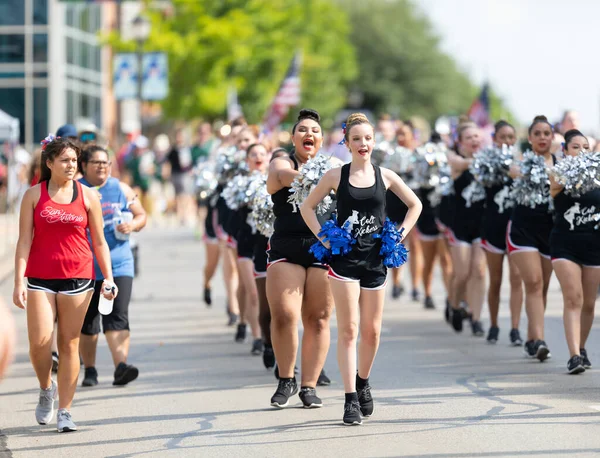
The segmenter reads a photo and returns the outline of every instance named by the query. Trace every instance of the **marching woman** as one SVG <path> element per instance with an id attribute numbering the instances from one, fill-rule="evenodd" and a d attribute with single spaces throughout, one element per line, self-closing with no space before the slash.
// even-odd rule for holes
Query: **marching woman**
<path id="1" fill-rule="evenodd" d="M 503 275 L 503 264 L 506 251 L 506 229 L 511 215 L 509 199 L 510 182 L 485 187 L 486 196 L 482 227 L 482 246 L 485 251 L 488 268 L 490 284 L 488 290 L 488 304 L 491 324 L 488 332 L 487 341 L 493 344 L 497 342 L 499 336 L 498 317 L 500 302 L 500 293 Z M 508 257 L 509 268 L 511 329 L 509 336 L 511 345 L 520 347 L 523 343 L 520 335 L 519 328 L 523 298 L 522 281 L 513 258 Z M 504 145 L 511 147 L 516 143 L 516 133 L 514 127 L 506 121 L 501 120 L 494 125 L 494 143 L 499 149 Z"/>
<path id="2" fill-rule="evenodd" d="M 46 425 L 53 419 L 55 399 L 59 398 L 57 428 L 59 432 L 77 431 L 70 412 L 80 367 L 79 354 L 79 338 L 84 319 L 94 288 L 94 261 L 87 235 L 88 228 L 91 235 L 92 247 L 105 280 L 102 292 L 106 299 L 111 300 L 118 296 L 113 280 L 109 249 L 103 234 L 102 210 L 97 193 L 74 180 L 78 169 L 79 148 L 68 139 L 49 137 L 44 140 L 44 150 L 42 154 L 40 183 L 25 192 L 21 208 L 19 235 L 15 258 L 15 285 L 13 295 L 14 305 L 27 310 L 28 333 L 30 346 L 30 357 L 40 385 L 39 401 L 35 413 L 38 424 Z M 51 377 L 51 342 L 54 323 L 58 316 L 58 344 L 60 355 L 57 384 Z"/>
<path id="3" fill-rule="evenodd" d="M 370 391 L 369 378 L 379 344 L 386 285 L 387 270 L 380 252 L 383 242 L 373 236 L 382 233 L 385 217 L 386 191 L 390 190 L 409 207 L 405 218 L 401 223 L 404 232 L 409 232 L 417 222 L 422 206 L 417 197 L 398 175 L 390 170 L 371 164 L 371 155 L 374 144 L 374 129 L 363 113 L 350 114 L 346 122 L 345 142 L 352 154 L 352 163 L 328 171 L 301 207 L 302 216 L 314 234 L 321 234 L 321 226 L 315 212 L 316 207 L 332 190 L 336 192 L 337 202 L 337 220 L 356 242 L 347 254 L 332 256 L 329 272 L 330 283 L 335 302 L 338 328 L 337 356 L 344 384 L 345 398 L 343 421 L 346 425 L 362 424 L 362 416 L 369 417 L 373 412 L 373 401 Z M 361 337 L 358 347 L 358 372 L 356 346 L 359 329 Z M 322 237 L 321 242 L 329 249 L 329 242 Z"/>
<path id="4" fill-rule="evenodd" d="M 212 294 L 211 283 L 218 267 L 221 251 L 220 253 L 219 241 L 217 233 L 218 219 L 218 210 L 216 205 L 220 194 L 216 192 L 208 198 L 206 209 L 206 216 L 204 221 L 205 231 L 204 229 L 203 239 L 205 250 L 204 283 L 204 292 L 203 299 L 206 305 L 210 307 L 212 304 Z"/>
<path id="5" fill-rule="evenodd" d="M 579 196 L 574 196 L 556 181 L 552 180 L 551 193 L 554 199 L 555 213 L 555 221 L 550 237 L 550 247 L 553 268 L 560 283 L 563 297 L 564 307 L 563 316 L 565 332 L 570 355 L 567 367 L 569 373 L 576 374 L 584 371 L 592 366 L 585 349 L 585 345 L 593 324 L 596 295 L 600 281 L 600 235 L 598 231 L 598 219 L 600 215 L 600 189 L 596 188 Z M 589 151 L 588 141 L 579 130 L 571 130 L 565 133 L 565 141 L 564 152 L 566 156 L 576 156 L 581 151 Z"/>
<path id="6" fill-rule="evenodd" d="M 298 119 L 292 130 L 293 153 L 287 157 L 278 157 L 270 163 L 266 189 L 272 197 L 275 220 L 268 253 L 267 282 L 267 296 L 271 312 L 271 336 L 279 374 L 279 385 L 271 400 L 271 405 L 280 408 L 288 406 L 290 397 L 298 392 L 294 369 L 298 348 L 298 323 L 301 318 L 304 329 L 302 341 L 301 382 L 300 398 L 305 408 L 322 407 L 322 402 L 315 390 L 330 344 L 330 332 L 329 323 L 333 302 L 327 277 L 327 266 L 317 261 L 308 250 L 317 240 L 304 222 L 300 213 L 288 200 L 292 183 L 299 174 L 299 168 L 318 153 L 323 141 L 319 115 L 315 110 L 304 109 L 299 112 Z M 330 384 L 329 380 L 324 378 L 319 384 Z"/>
<path id="7" fill-rule="evenodd" d="M 127 364 L 130 344 L 129 310 L 134 274 L 134 260 L 129 240 L 129 234 L 140 231 L 146 225 L 146 212 L 131 187 L 110 176 L 111 164 L 107 150 L 97 145 L 86 146 L 82 152 L 80 160 L 83 177 L 78 181 L 99 193 L 104 223 L 104 237 L 108 244 L 114 281 L 120 292 L 119 296 L 114 300 L 112 313 L 100 316 L 99 303 L 103 285 L 103 275 L 96 260 L 95 265 L 95 290 L 85 317 L 81 332 L 80 351 L 85 370 L 82 386 L 94 386 L 98 384 L 98 374 L 95 366 L 100 320 L 110 350 L 115 368 L 113 385 L 122 386 L 138 378 L 138 370 L 135 366 Z M 132 215 L 131 221 L 118 219 L 128 212 Z"/>
<path id="8" fill-rule="evenodd" d="M 554 166 L 555 158 L 550 152 L 553 136 L 553 128 L 545 116 L 536 116 L 528 130 L 528 139 L 534 153 L 524 153 L 521 166 L 511 166 L 511 175 L 514 179 L 512 192 L 516 199 L 507 230 L 507 245 L 509 253 L 520 273 L 525 287 L 525 303 L 528 320 L 527 340 L 524 347 L 526 356 L 538 359 L 541 363 L 550 357 L 550 352 L 544 340 L 544 316 L 548 287 L 552 271 L 549 241 L 550 233 L 553 227 L 553 219 L 550 207 L 550 187 L 546 168 Z M 530 170 L 523 170 L 526 165 Z"/>
<path id="9" fill-rule="evenodd" d="M 463 328 L 464 311 L 460 305 L 464 297 L 472 312 L 471 324 L 473 335 L 479 337 L 485 335 L 480 320 L 485 293 L 485 255 L 481 245 L 481 223 L 484 204 L 484 200 L 474 201 L 468 201 L 465 190 L 475 181 L 469 169 L 473 156 L 481 148 L 481 134 L 477 125 L 471 122 L 466 122 L 458 126 L 458 154 L 449 151 L 448 155 L 454 187 L 454 217 L 452 227 L 454 238 L 450 248 L 453 266 L 453 272 L 450 302 L 452 309 L 452 325 L 455 331 L 461 332 Z"/>

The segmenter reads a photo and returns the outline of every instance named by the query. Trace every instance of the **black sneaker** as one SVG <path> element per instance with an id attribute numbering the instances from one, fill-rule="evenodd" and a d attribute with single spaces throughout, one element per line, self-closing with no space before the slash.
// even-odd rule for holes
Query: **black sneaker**
<path id="1" fill-rule="evenodd" d="M 535 358 L 536 356 L 535 341 L 531 340 L 528 341 L 524 343 L 524 352 L 525 356 L 531 358 Z"/>
<path id="2" fill-rule="evenodd" d="M 580 348 L 580 355 L 582 359 L 584 368 L 586 369 L 590 369 L 592 368 L 592 364 L 588 357 L 587 352 L 584 348 Z"/>
<path id="3" fill-rule="evenodd" d="M 458 309 L 452 309 L 452 325 L 455 331 L 458 332 L 462 332 L 463 328 L 463 315 L 462 310 Z"/>
<path id="4" fill-rule="evenodd" d="M 304 408 L 319 408 L 323 406 L 322 400 L 317 396 L 315 388 L 307 387 L 302 387 L 299 393 L 299 396 L 303 404 Z"/>
<path id="5" fill-rule="evenodd" d="M 363 389 L 357 389 L 358 398 L 360 407 L 361 414 L 365 417 L 370 417 L 373 413 L 374 407 L 373 400 L 370 389 L 371 389 L 370 385 L 367 383 Z"/>
<path id="6" fill-rule="evenodd" d="M 275 363 L 275 358 L 274 351 L 272 345 L 266 345 L 265 343 L 264 347 L 263 356 L 263 362 L 266 368 L 269 369 L 274 367 Z"/>
<path id="7" fill-rule="evenodd" d="M 537 340 L 534 347 L 536 352 L 535 356 L 541 363 L 550 357 L 550 351 L 547 346 L 544 340 Z"/>
<path id="8" fill-rule="evenodd" d="M 360 405 L 358 401 L 351 401 L 349 402 L 345 402 L 344 407 L 343 423 L 347 426 L 357 425 L 361 425 L 362 421 L 360 409 Z"/>
<path id="9" fill-rule="evenodd" d="M 448 299 L 446 299 L 446 304 L 444 316 L 445 316 L 445 321 L 450 324 L 451 322 L 451 307 L 450 303 Z"/>
<path id="10" fill-rule="evenodd" d="M 499 334 L 499 328 L 496 326 L 491 326 L 489 329 L 487 338 L 487 342 L 491 344 L 496 344 L 498 340 Z"/>
<path id="11" fill-rule="evenodd" d="M 404 287 L 401 285 L 394 285 L 392 289 L 392 298 L 394 299 L 398 299 L 404 292 Z"/>
<path id="12" fill-rule="evenodd" d="M 238 315 L 229 311 L 227 311 L 228 317 L 228 321 L 227 326 L 231 326 L 230 327 L 236 324 L 238 320 Z"/>
<path id="13" fill-rule="evenodd" d="M 583 360 L 581 356 L 577 355 L 571 357 L 568 362 L 567 365 L 568 373 L 573 375 L 585 372 L 585 368 L 583 364 Z"/>
<path id="14" fill-rule="evenodd" d="M 59 356 L 57 352 L 52 352 L 52 373 L 56 373 L 55 374 L 58 372 Z"/>
<path id="15" fill-rule="evenodd" d="M 264 348 L 263 342 L 262 339 L 258 338 L 253 341 L 251 352 L 252 355 L 259 355 L 263 352 Z"/>
<path id="16" fill-rule="evenodd" d="M 277 380 L 279 380 L 279 370 L 277 365 L 275 361 L 274 371 L 274 375 Z M 294 367 L 294 376 L 298 375 L 299 371 L 296 365 Z"/>
<path id="17" fill-rule="evenodd" d="M 417 289 L 413 289 L 411 295 L 412 300 L 416 302 L 418 302 L 420 299 L 420 293 Z"/>
<path id="18" fill-rule="evenodd" d="M 235 341 L 239 343 L 245 341 L 247 328 L 246 324 L 240 323 L 237 327 L 237 331 L 235 335 Z"/>
<path id="19" fill-rule="evenodd" d="M 204 291 L 204 301 L 206 305 L 210 307 L 212 305 L 211 290 L 210 288 L 205 288 Z"/>
<path id="20" fill-rule="evenodd" d="M 97 371 L 95 367 L 88 367 L 90 368 L 85 368 L 85 373 L 84 378 L 82 382 L 82 386 L 85 387 L 89 387 L 98 385 L 98 375 Z"/>
<path id="21" fill-rule="evenodd" d="M 480 321 L 471 321 L 472 334 L 476 337 L 480 337 L 484 336 L 485 333 L 482 325 Z"/>
<path id="22" fill-rule="evenodd" d="M 138 369 L 132 365 L 128 365 L 125 363 L 121 362 L 115 370 L 114 377 L 113 385 L 118 386 L 122 386 L 126 385 L 134 380 L 138 377 L 139 373 Z"/>
<path id="23" fill-rule="evenodd" d="M 424 308 L 427 309 L 435 309 L 435 305 L 432 298 L 429 296 L 427 296 L 424 301 Z"/>
<path id="24" fill-rule="evenodd" d="M 520 335 L 520 333 L 518 329 L 512 329 L 510 332 L 510 338 L 511 346 L 518 347 L 522 346 L 523 345 L 523 341 Z"/>
<path id="25" fill-rule="evenodd" d="M 289 402 L 289 398 L 297 393 L 298 391 L 297 383 L 295 378 L 290 379 L 280 379 L 277 390 L 271 399 L 271 406 L 279 408 L 284 408 L 288 406 Z"/>
<path id="26" fill-rule="evenodd" d="M 325 373 L 324 370 L 322 370 L 318 378 L 317 382 L 317 386 L 328 386 L 331 384 L 331 380 L 329 378 Z"/>

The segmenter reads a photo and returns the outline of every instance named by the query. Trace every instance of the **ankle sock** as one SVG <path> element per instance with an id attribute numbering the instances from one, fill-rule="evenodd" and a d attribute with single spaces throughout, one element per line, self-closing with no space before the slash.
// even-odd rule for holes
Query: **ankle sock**
<path id="1" fill-rule="evenodd" d="M 357 392 L 354 392 L 350 393 L 345 393 L 345 402 L 348 403 L 354 401 L 358 402 L 358 397 Z"/>
<path id="2" fill-rule="evenodd" d="M 364 389 L 366 385 L 367 385 L 369 380 L 368 378 L 364 379 L 359 376 L 357 372 L 356 379 L 356 386 L 357 390 L 359 390 Z"/>

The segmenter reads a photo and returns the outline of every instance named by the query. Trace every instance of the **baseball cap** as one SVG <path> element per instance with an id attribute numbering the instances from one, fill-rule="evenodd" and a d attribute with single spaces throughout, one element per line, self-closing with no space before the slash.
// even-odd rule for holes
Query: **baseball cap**
<path id="1" fill-rule="evenodd" d="M 59 127 L 57 131 L 56 132 L 56 136 L 59 137 L 73 137 L 77 138 L 78 136 L 77 129 L 71 124 L 66 124 L 64 125 Z"/>
<path id="2" fill-rule="evenodd" d="M 139 135 L 134 142 L 135 146 L 138 148 L 143 149 L 148 148 L 149 144 L 149 142 L 148 138 L 142 135 Z"/>

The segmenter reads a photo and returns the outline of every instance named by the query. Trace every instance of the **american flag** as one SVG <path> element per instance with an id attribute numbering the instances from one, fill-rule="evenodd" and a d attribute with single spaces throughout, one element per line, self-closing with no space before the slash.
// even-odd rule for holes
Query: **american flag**
<path id="1" fill-rule="evenodd" d="M 490 118 L 490 105 L 488 91 L 489 93 L 489 87 L 487 83 L 482 87 L 480 95 L 473 102 L 467 113 L 470 119 L 474 121 L 478 126 L 482 127 L 486 127 L 491 123 Z"/>
<path id="2" fill-rule="evenodd" d="M 297 52 L 293 59 L 287 72 L 271 105 L 264 119 L 263 126 L 263 130 L 267 132 L 271 131 L 280 124 L 281 121 L 285 118 L 289 111 L 290 107 L 299 104 L 301 92 L 300 83 L 301 52 Z"/>

